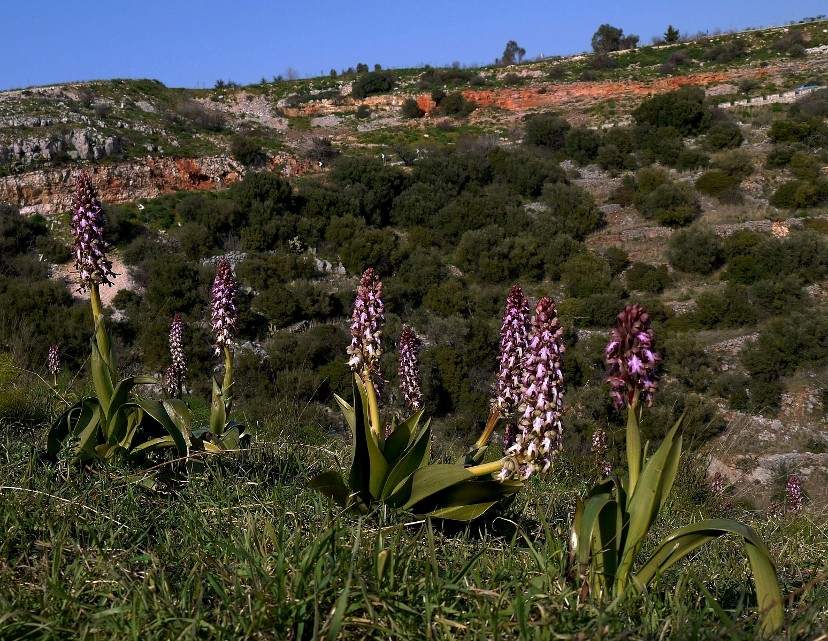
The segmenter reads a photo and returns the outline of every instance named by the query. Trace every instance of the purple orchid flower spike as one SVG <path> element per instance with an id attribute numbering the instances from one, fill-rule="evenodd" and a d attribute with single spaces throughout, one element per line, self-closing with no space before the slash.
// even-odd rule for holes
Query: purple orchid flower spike
<path id="1" fill-rule="evenodd" d="M 420 374 L 418 358 L 418 340 L 411 326 L 405 325 L 399 343 L 399 356 L 400 362 L 398 371 L 399 383 L 405 399 L 407 408 L 412 413 L 420 410 L 423 406 L 423 396 L 420 385 Z"/>
<path id="2" fill-rule="evenodd" d="M 105 240 L 103 230 L 105 221 L 100 203 L 88 174 L 84 171 L 77 177 L 72 203 L 72 216 L 70 229 L 73 240 L 73 251 L 75 258 L 75 267 L 79 276 L 80 290 L 87 290 L 94 284 L 98 285 L 105 284 L 111 286 L 114 275 L 111 269 L 112 265 L 107 256 L 108 245 Z"/>
<path id="3" fill-rule="evenodd" d="M 654 369 L 661 356 L 654 350 L 654 333 L 650 326 L 650 316 L 643 307 L 635 304 L 627 307 L 618 314 L 616 327 L 612 331 L 611 339 L 605 350 L 605 362 L 609 367 L 608 378 L 611 388 L 610 395 L 618 408 L 632 404 L 636 391 L 648 406 L 652 404 L 653 397 L 658 388 L 658 377 Z"/>
<path id="4" fill-rule="evenodd" d="M 211 291 L 211 327 L 216 339 L 215 348 L 217 356 L 223 349 L 232 347 L 232 342 L 235 337 L 238 325 L 237 294 L 237 284 L 233 275 L 230 263 L 226 260 L 220 260 Z"/>

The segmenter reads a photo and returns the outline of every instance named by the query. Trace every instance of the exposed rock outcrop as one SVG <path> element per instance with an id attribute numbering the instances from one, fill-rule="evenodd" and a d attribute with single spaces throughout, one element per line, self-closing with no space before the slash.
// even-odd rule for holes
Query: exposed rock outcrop
<path id="1" fill-rule="evenodd" d="M 153 197 L 176 190 L 196 191 L 217 188 L 223 185 L 239 181 L 244 176 L 244 166 L 225 156 L 194 158 L 147 158 L 134 161 L 29 172 L 19 175 L 0 178 L 0 202 L 9 202 L 21 208 L 22 213 L 28 214 L 37 213 L 45 214 L 69 210 L 74 182 L 79 172 L 85 169 L 90 173 L 103 201 L 118 203 Z"/>

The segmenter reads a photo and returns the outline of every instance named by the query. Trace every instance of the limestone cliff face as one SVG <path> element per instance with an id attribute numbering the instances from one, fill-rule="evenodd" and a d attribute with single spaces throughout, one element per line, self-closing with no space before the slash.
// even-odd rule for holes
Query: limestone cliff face
<path id="1" fill-rule="evenodd" d="M 107 202 L 118 203 L 153 197 L 176 190 L 198 191 L 217 188 L 240 180 L 244 174 L 244 166 L 225 156 L 199 158 L 147 158 L 127 162 L 102 164 L 36 171 L 0 178 L 0 202 L 8 202 L 20 207 L 23 214 L 61 212 L 70 208 L 75 179 L 81 171 L 86 170 L 90 175 L 98 191 L 100 199 Z"/>

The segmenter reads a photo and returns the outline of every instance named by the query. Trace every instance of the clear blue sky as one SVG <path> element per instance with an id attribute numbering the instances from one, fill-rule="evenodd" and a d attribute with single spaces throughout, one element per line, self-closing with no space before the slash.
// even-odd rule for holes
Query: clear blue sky
<path id="1" fill-rule="evenodd" d="M 692 0 L 687 2 L 656 0 L 512 0 L 384 0 L 220 0 L 4 0 L 0 28 L 4 61 L 0 66 L 0 89 L 83 80 L 121 78 L 155 78 L 172 87 L 212 87 L 218 78 L 246 84 L 282 74 L 292 67 L 302 78 L 354 66 L 360 62 L 387 67 L 460 64 L 489 64 L 502 53 L 507 41 L 514 38 L 530 57 L 571 54 L 589 50 L 592 33 L 604 22 L 640 36 L 643 45 L 673 24 L 683 33 L 778 25 L 828 12 L 825 0 Z"/>

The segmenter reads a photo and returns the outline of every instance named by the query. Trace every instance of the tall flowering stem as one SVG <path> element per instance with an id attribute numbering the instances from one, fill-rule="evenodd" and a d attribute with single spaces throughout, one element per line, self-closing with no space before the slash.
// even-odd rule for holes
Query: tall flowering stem
<path id="1" fill-rule="evenodd" d="M 81 291 L 89 290 L 98 347 L 105 361 L 109 363 L 109 344 L 102 322 L 102 305 L 99 289 L 100 284 L 111 286 L 114 275 L 111 268 L 111 264 L 106 254 L 108 246 L 104 238 L 104 227 L 105 221 L 100 203 L 88 174 L 84 171 L 77 177 L 72 202 L 72 215 L 70 230 L 73 240 L 73 252 Z"/>
<path id="2" fill-rule="evenodd" d="M 236 334 L 238 323 L 237 296 L 237 284 L 233 275 L 230 263 L 226 260 L 221 260 L 218 265 L 216 275 L 212 285 L 211 294 L 211 327 L 216 339 L 214 346 L 217 355 L 224 353 L 225 359 L 225 375 L 222 389 L 225 391 L 229 389 L 232 383 L 232 344 Z"/>
<path id="3" fill-rule="evenodd" d="M 59 346 L 56 344 L 52 344 L 48 351 L 48 367 L 50 372 L 53 376 L 55 387 L 57 384 L 57 376 L 61 370 L 59 355 Z"/>
<path id="4" fill-rule="evenodd" d="M 534 471 L 548 471 L 562 447 L 563 377 L 562 368 L 564 348 L 562 341 L 563 330 L 558 319 L 554 301 L 548 297 L 544 297 L 536 304 L 526 355 L 523 362 L 521 384 L 521 396 L 517 407 L 518 431 L 514 443 L 507 452 L 508 456 L 503 461 L 499 478 L 504 479 L 516 476 L 527 478 Z"/>
<path id="5" fill-rule="evenodd" d="M 399 343 L 399 365 L 398 374 L 400 386 L 403 393 L 408 411 L 412 413 L 419 411 L 423 405 L 423 396 L 420 385 L 420 374 L 418 358 L 418 343 L 416 335 L 410 326 L 405 325 L 403 329 Z"/>
<path id="6" fill-rule="evenodd" d="M 530 324 L 530 315 L 528 302 L 521 287 L 513 286 L 508 294 L 503 320 L 500 331 L 499 368 L 492 401 L 492 410 L 488 422 L 475 446 L 481 448 L 487 444 L 500 418 L 509 421 L 509 425 L 513 425 L 512 421 L 521 395 L 521 365 L 527 350 Z"/>
<path id="7" fill-rule="evenodd" d="M 786 484 L 786 497 L 787 509 L 791 512 L 797 512 L 801 510 L 803 497 L 801 481 L 798 476 L 792 475 L 788 480 Z"/>
<path id="8" fill-rule="evenodd" d="M 367 268 L 362 275 L 354 306 L 350 331 L 353 340 L 347 350 L 350 357 L 348 363 L 352 371 L 360 378 L 366 389 L 368 400 L 371 431 L 379 441 L 383 434 L 380 422 L 378 401 L 379 387 L 381 382 L 380 359 L 382 352 L 381 341 L 385 326 L 384 305 L 382 297 L 383 286 L 373 268 Z"/>
<path id="9" fill-rule="evenodd" d="M 654 351 L 655 334 L 650 326 L 650 316 L 642 306 L 635 304 L 627 307 L 618 314 L 616 325 L 612 332 L 610 341 L 605 350 L 605 361 L 609 368 L 607 380 L 611 387 L 610 396 L 620 410 L 626 404 L 628 411 L 628 416 L 626 437 L 627 457 L 629 469 L 629 493 L 633 491 L 640 475 L 643 463 L 643 457 L 640 427 L 641 401 L 650 406 L 658 386 L 658 377 L 655 372 L 655 366 L 660 359 L 659 354 Z"/>
<path id="10" fill-rule="evenodd" d="M 169 338 L 169 344 L 172 363 L 167 371 L 168 390 L 171 395 L 181 395 L 183 383 L 186 378 L 186 363 L 183 350 L 183 322 L 180 313 L 175 313 L 171 323 Z"/>

